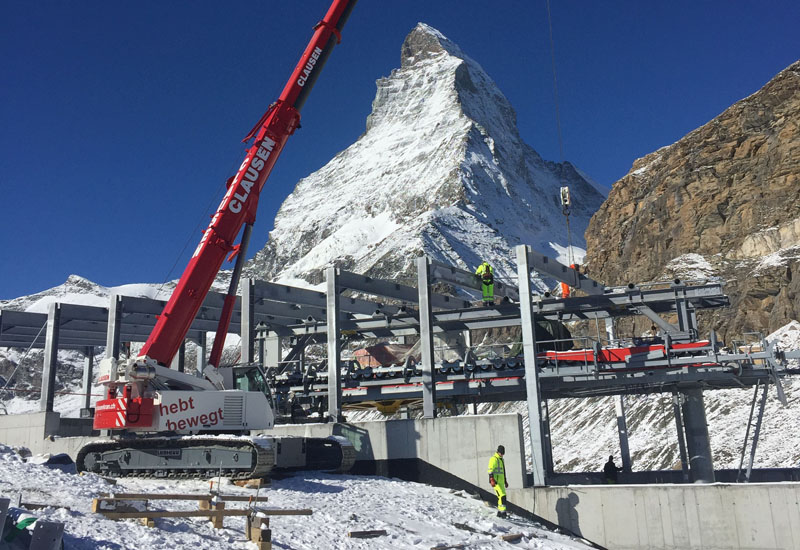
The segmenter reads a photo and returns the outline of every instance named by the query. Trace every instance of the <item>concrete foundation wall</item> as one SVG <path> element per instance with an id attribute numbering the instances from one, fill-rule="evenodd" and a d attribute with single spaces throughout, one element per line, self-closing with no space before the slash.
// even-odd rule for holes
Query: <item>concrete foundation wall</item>
<path id="1" fill-rule="evenodd" d="M 451 417 L 434 419 L 403 420 L 333 424 L 281 425 L 266 433 L 277 436 L 286 435 L 312 437 L 344 436 L 352 442 L 357 452 L 357 461 L 379 461 L 409 459 L 417 459 L 447 472 L 475 486 L 488 488 L 487 463 L 500 443 L 507 449 L 504 458 L 510 487 L 522 488 L 525 481 L 524 468 L 524 450 L 522 438 L 522 418 L 517 414 Z"/>
<path id="2" fill-rule="evenodd" d="M 95 438 L 91 437 L 92 431 L 92 419 L 61 419 L 59 413 L 53 412 L 40 412 L 38 413 L 0 416 L 0 443 L 10 446 L 27 447 L 33 454 L 49 454 L 67 453 L 74 459 L 80 447 Z"/>
<path id="3" fill-rule="evenodd" d="M 576 486 L 510 490 L 508 497 L 510 502 L 612 550 L 669 549 L 800 549 L 800 483 L 774 484 L 710 484 L 653 486 Z"/>

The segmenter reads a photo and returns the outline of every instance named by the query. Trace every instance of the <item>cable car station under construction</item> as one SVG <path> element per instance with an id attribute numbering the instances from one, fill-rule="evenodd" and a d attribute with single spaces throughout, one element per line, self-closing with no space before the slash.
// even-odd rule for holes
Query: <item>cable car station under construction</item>
<path id="1" fill-rule="evenodd" d="M 269 383 L 269 398 L 278 418 L 293 419 L 292 407 L 320 412 L 315 423 L 277 424 L 271 432 L 289 436 L 336 436 L 348 438 L 357 452 L 354 472 L 385 474 L 483 491 L 486 487 L 485 464 L 497 444 L 503 442 L 509 482 L 508 501 L 513 510 L 529 512 L 608 548 L 800 548 L 800 470 L 757 471 L 752 468 L 769 389 L 785 404 L 782 379 L 800 372 L 786 361 L 800 358 L 799 351 L 785 351 L 763 340 L 749 347 L 725 348 L 713 332 L 701 339 L 697 329 L 697 311 L 728 306 L 721 283 L 693 284 L 678 280 L 660 285 L 607 287 L 522 245 L 516 248 L 517 286 L 495 281 L 496 304 L 476 306 L 469 300 L 437 293 L 432 289 L 446 287 L 468 297 L 481 287 L 474 274 L 421 257 L 417 259 L 417 288 L 331 268 L 325 271 L 325 292 L 243 278 L 230 329 L 241 334 L 241 363 L 258 364 Z M 0 347 L 44 348 L 40 414 L 0 416 L 0 442 L 28 447 L 34 452 L 74 452 L 99 434 L 92 431 L 90 400 L 95 348 L 104 346 L 106 355 L 118 358 L 128 342 L 143 342 L 153 328 L 165 302 L 135 297 L 113 295 L 107 308 L 54 303 L 47 314 L 0 310 Z M 622 469 L 619 486 L 602 485 L 601 474 L 565 474 L 554 470 L 547 400 L 615 395 Z M 632 472 L 624 400 L 626 394 L 673 393 L 675 427 L 682 469 L 668 472 Z M 751 438 L 749 460 L 736 471 L 715 470 L 703 402 L 704 392 L 725 388 L 755 388 L 748 428 Z M 83 382 L 86 418 L 62 418 L 53 411 L 58 349 L 80 350 L 86 357 Z M 417 341 L 418 352 L 398 364 L 366 367 L 343 355 L 342 342 L 347 338 Z M 197 371 L 201 377 L 206 357 L 206 333 L 216 330 L 225 296 L 209 292 L 186 337 L 197 346 Z M 529 430 L 518 414 L 436 416 L 442 405 L 527 400 Z M 405 410 L 421 404 L 422 418 L 347 423 L 346 410 L 368 406 Z M 517 326 L 522 339 L 496 354 L 470 344 L 473 331 Z M 651 337 L 625 343 L 613 334 L 616 319 L 644 315 L 656 329 Z M 534 295 L 531 274 L 565 283 L 575 290 L 568 298 Z M 577 320 L 597 329 L 597 338 L 573 338 L 546 327 Z M 326 359 L 310 359 L 310 345 L 326 347 Z M 183 346 L 172 366 L 183 371 L 185 352 Z M 529 463 L 525 457 L 526 438 L 530 443 Z"/>

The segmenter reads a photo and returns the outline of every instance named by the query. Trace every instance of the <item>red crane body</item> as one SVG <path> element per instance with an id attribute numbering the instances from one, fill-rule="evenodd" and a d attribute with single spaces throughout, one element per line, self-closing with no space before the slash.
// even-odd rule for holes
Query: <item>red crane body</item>
<path id="1" fill-rule="evenodd" d="M 260 193 L 288 139 L 299 126 L 301 107 L 335 44 L 339 42 L 341 30 L 357 0 L 334 0 L 324 18 L 316 25 L 314 34 L 277 101 L 271 105 L 244 141 L 255 138 L 237 173 L 229 182 L 227 191 L 148 339 L 141 350 L 139 357 L 146 357 L 168 366 L 179 349 L 227 254 L 235 249 L 234 241 L 244 225 L 254 223 Z M 228 298 L 223 315 L 226 328 L 232 311 L 234 296 Z"/>

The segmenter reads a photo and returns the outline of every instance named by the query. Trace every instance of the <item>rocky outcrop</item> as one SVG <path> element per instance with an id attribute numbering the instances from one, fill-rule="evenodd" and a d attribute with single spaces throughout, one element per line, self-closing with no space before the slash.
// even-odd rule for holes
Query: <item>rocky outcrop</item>
<path id="1" fill-rule="evenodd" d="M 673 144 L 637 160 L 631 171 L 614 185 L 607 200 L 591 220 L 586 235 L 587 246 L 586 269 L 594 277 L 610 285 L 680 277 L 699 278 L 719 277 L 727 281 L 726 291 L 732 299 L 732 309 L 717 312 L 700 320 L 732 335 L 751 330 L 773 331 L 800 315 L 800 113 L 800 61 L 781 72 L 757 92 L 733 105 L 713 120 Z"/>

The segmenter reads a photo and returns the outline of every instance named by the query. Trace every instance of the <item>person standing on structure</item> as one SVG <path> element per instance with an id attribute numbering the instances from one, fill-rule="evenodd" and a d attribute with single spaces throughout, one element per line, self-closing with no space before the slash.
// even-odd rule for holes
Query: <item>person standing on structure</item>
<path id="1" fill-rule="evenodd" d="M 481 282 L 483 305 L 493 305 L 494 301 L 493 296 L 494 284 L 493 277 L 493 269 L 488 262 L 485 261 L 479 265 L 475 273 L 479 278 Z"/>
<path id="2" fill-rule="evenodd" d="M 616 484 L 618 477 L 618 472 L 622 470 L 622 468 L 615 465 L 613 455 L 610 455 L 608 461 L 604 466 L 604 474 L 605 480 L 607 484 Z"/>
<path id="3" fill-rule="evenodd" d="M 505 450 L 503 445 L 499 445 L 495 454 L 490 459 L 488 467 L 489 483 L 493 488 L 498 498 L 497 510 L 498 508 L 497 516 L 502 518 L 506 517 L 506 489 L 508 485 L 505 474 L 504 460 L 503 457 Z"/>

